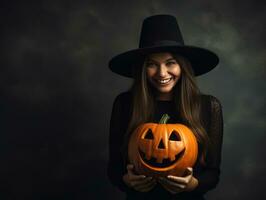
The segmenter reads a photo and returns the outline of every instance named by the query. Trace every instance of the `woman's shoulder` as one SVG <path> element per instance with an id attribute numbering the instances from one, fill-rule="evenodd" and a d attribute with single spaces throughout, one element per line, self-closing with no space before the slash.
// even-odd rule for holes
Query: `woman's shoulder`
<path id="1" fill-rule="evenodd" d="M 219 98 L 211 94 L 200 93 L 202 94 L 200 95 L 203 100 L 208 101 L 206 100 L 213 101 L 220 102 Z"/>
<path id="2" fill-rule="evenodd" d="M 201 94 L 201 98 L 202 102 L 206 104 L 207 105 L 209 105 L 212 109 L 215 108 L 221 109 L 222 107 L 221 101 L 216 96 L 209 94 Z"/>
<path id="3" fill-rule="evenodd" d="M 129 103 L 131 99 L 132 94 L 131 91 L 126 91 L 119 93 L 115 98 L 114 103 L 122 104 Z"/>

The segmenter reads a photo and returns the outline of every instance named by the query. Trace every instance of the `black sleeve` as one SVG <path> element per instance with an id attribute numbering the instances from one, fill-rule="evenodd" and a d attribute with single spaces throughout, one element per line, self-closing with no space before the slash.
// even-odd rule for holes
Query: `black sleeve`
<path id="1" fill-rule="evenodd" d="M 210 124 L 208 132 L 212 146 L 210 150 L 207 154 L 207 164 L 201 172 L 197 174 L 195 172 L 194 177 L 198 179 L 199 184 L 195 190 L 192 192 L 203 194 L 210 190 L 215 188 L 219 181 L 220 172 L 221 154 L 222 149 L 223 131 L 223 120 L 222 107 L 220 102 L 216 97 L 209 95 L 210 99 L 211 112 L 210 119 Z"/>
<path id="2" fill-rule="evenodd" d="M 125 173 L 127 173 L 126 167 L 123 161 L 123 157 L 121 151 L 121 147 L 123 139 L 124 132 L 122 124 L 126 122 L 123 121 L 122 104 L 122 99 L 121 95 L 118 95 L 114 101 L 113 105 L 112 110 L 109 128 L 109 159 L 107 169 L 107 174 L 112 184 L 116 186 L 121 190 L 123 191 L 132 190 L 123 182 L 122 178 Z"/>

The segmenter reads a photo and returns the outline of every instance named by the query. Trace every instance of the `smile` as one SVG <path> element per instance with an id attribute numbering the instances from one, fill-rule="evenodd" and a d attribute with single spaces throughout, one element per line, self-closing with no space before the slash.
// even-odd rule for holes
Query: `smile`
<path id="1" fill-rule="evenodd" d="M 156 79 L 156 82 L 163 85 L 167 84 L 174 78 L 170 78 L 166 79 Z"/>
<path id="2" fill-rule="evenodd" d="M 179 153 L 176 155 L 174 160 L 172 161 L 169 159 L 171 158 L 163 159 L 162 163 L 158 163 L 156 158 L 152 157 L 150 158 L 152 159 L 147 160 L 144 152 L 142 152 L 139 148 L 139 152 L 141 157 L 144 162 L 151 166 L 155 167 L 164 168 L 172 165 L 176 162 L 184 155 L 185 149 L 184 149 Z"/>

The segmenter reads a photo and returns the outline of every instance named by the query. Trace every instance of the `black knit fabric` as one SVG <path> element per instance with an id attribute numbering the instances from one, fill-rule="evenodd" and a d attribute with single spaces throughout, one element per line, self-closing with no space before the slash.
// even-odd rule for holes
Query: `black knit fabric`
<path id="1" fill-rule="evenodd" d="M 190 192 L 184 192 L 174 195 L 165 190 L 159 183 L 150 191 L 145 193 L 136 191 L 126 186 L 121 177 L 127 172 L 125 163 L 123 160 L 121 149 L 123 138 L 129 123 L 131 112 L 130 108 L 131 104 L 131 92 L 124 92 L 117 96 L 114 101 L 112 111 L 110 123 L 109 142 L 109 153 L 108 172 L 108 176 L 112 184 L 116 186 L 127 194 L 127 199 L 150 199 L 154 200 L 161 199 L 167 200 L 168 199 L 182 199 L 180 200 L 191 199 L 196 200 L 204 199 L 204 194 L 208 191 L 216 187 L 217 183 L 219 182 L 222 144 L 223 132 L 223 122 L 222 107 L 220 101 L 215 97 L 211 95 L 201 95 L 202 108 L 201 113 L 201 118 L 203 122 L 203 125 L 209 136 L 212 144 L 211 152 L 208 150 L 206 166 L 201 165 L 199 161 L 199 156 L 197 161 L 193 168 L 193 176 L 198 179 L 199 183 L 198 187 L 194 190 Z M 174 110 L 172 101 L 156 101 L 156 110 L 154 118 L 154 122 L 158 122 L 163 114 L 167 113 L 170 117 L 167 123 L 182 123 L 179 116 L 178 112 Z M 199 155 L 202 151 L 199 144 Z"/>

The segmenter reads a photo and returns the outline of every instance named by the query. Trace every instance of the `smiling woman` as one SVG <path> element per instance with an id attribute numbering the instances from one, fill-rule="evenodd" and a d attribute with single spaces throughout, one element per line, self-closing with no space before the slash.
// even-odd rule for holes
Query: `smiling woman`
<path id="1" fill-rule="evenodd" d="M 206 192 L 216 187 L 219 180 L 223 131 L 223 124 L 222 107 L 220 101 L 215 96 L 202 94 L 196 83 L 195 77 L 206 73 L 213 69 L 218 63 L 218 58 L 215 53 L 203 48 L 185 45 L 175 17 L 168 15 L 157 15 L 146 18 L 143 22 L 139 48 L 117 55 L 110 60 L 109 66 L 112 71 L 123 76 L 133 78 L 133 84 L 129 90 L 118 95 L 115 100 L 113 105 L 110 123 L 109 150 L 108 175 L 112 183 L 127 194 L 127 199 L 181 199 L 203 199 Z M 185 143 L 184 130 L 194 137 L 196 142 Z M 175 163 L 178 167 L 180 163 L 186 163 L 184 169 L 179 168 L 177 171 L 169 170 Z M 165 114 L 171 117 L 162 123 L 155 126 Z M 146 171 L 142 168 L 154 167 L 155 171 Z M 138 160 L 132 159 L 132 148 Z M 191 154 L 185 154 L 188 149 L 194 149 Z M 156 172 L 165 170 L 165 174 Z M 135 144 L 130 138 L 135 137 Z M 146 128 L 148 123 L 150 128 Z"/>
<path id="2" fill-rule="evenodd" d="M 181 75 L 181 68 L 177 61 L 173 57 L 170 53 L 154 53 L 156 54 L 151 54 L 147 59 L 147 60 L 144 64 L 144 68 L 146 68 L 147 78 L 150 82 L 157 90 L 157 98 L 161 100 L 169 100 L 172 98 L 173 88 L 175 86 Z"/>

